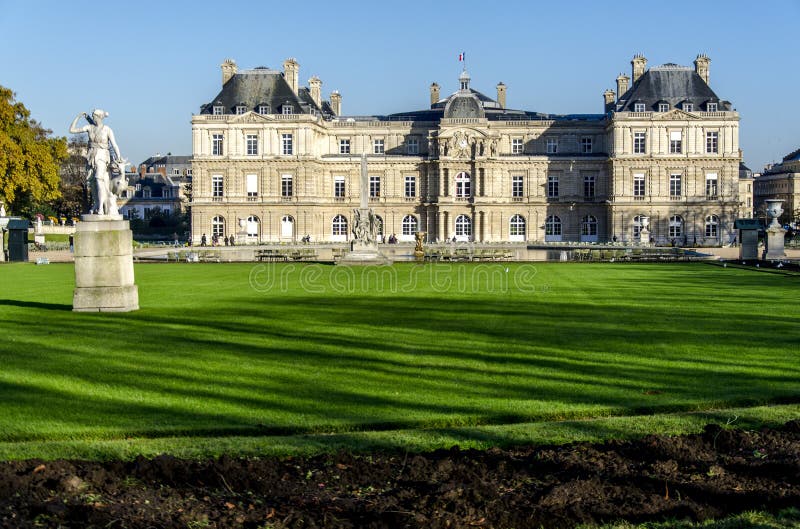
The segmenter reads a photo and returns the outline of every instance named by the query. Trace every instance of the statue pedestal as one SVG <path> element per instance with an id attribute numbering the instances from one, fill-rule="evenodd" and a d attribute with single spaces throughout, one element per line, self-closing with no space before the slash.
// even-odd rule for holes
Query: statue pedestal
<path id="1" fill-rule="evenodd" d="M 73 312 L 125 312 L 138 310 L 138 289 L 134 282 L 132 235 L 128 222 L 118 215 L 101 216 L 97 215 L 82 215 L 82 222 L 77 224 L 74 237 L 75 277 L 76 286 L 73 298 Z"/>
<path id="2" fill-rule="evenodd" d="M 770 226 L 766 231 L 767 240 L 766 243 L 766 251 L 764 259 L 769 260 L 778 259 L 782 259 L 786 257 L 784 249 L 784 238 L 786 230 L 779 226 Z"/>
<path id="3" fill-rule="evenodd" d="M 344 255 L 337 263 L 341 265 L 389 265 L 393 262 L 382 254 L 379 250 L 376 245 L 363 245 L 356 242 L 352 250 Z"/>
<path id="4" fill-rule="evenodd" d="M 740 238 L 739 259 L 744 260 L 758 260 L 758 229 L 740 229 Z"/>

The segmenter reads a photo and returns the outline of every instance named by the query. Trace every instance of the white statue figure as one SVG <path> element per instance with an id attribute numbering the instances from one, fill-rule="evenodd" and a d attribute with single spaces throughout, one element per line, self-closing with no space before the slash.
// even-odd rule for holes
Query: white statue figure
<path id="1" fill-rule="evenodd" d="M 96 108 L 92 113 L 91 117 L 85 113 L 79 114 L 73 121 L 68 132 L 74 134 L 87 132 L 89 141 L 87 179 L 93 195 L 93 204 L 91 212 L 100 215 L 118 215 L 116 200 L 118 194 L 128 186 L 125 177 L 125 167 L 128 163 L 122 157 L 111 128 L 103 124 L 103 119 L 108 116 L 107 112 Z M 88 125 L 77 127 L 78 120 L 83 117 L 88 121 Z M 114 151 L 115 159 L 112 165 L 109 144 Z"/>

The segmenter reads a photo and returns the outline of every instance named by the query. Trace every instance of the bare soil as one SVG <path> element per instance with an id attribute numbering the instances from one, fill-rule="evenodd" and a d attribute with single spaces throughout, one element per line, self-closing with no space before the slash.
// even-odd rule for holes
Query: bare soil
<path id="1" fill-rule="evenodd" d="M 637 441 L 613 441 L 601 444 L 580 443 L 563 446 L 535 446 L 484 451 L 451 449 L 422 454 L 384 453 L 362 454 L 343 453 L 303 458 L 290 458 L 183 460 L 168 456 L 109 462 L 27 460 L 0 463 L 0 527 L 120 528 L 316 528 L 560 528 L 582 523 L 605 523 L 624 519 L 635 523 L 673 519 L 705 520 L 756 509 L 771 511 L 800 506 L 800 419 L 778 428 L 755 431 L 732 430 L 709 424 L 701 434 L 681 436 L 649 436 Z"/>

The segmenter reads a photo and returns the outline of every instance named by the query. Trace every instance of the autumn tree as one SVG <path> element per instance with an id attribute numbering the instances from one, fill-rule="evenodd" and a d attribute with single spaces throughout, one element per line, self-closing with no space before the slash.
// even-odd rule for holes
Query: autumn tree
<path id="1" fill-rule="evenodd" d="M 61 195 L 53 204 L 59 216 L 75 217 L 84 212 L 88 211 L 90 194 L 87 180 L 88 172 L 87 162 L 88 138 L 84 135 L 74 135 L 69 138 L 67 145 L 68 156 L 63 161 L 61 165 L 61 176 L 60 189 Z"/>
<path id="2" fill-rule="evenodd" d="M 67 158 L 67 150 L 66 139 L 62 137 L 50 137 L 52 131 L 46 129 L 30 117 L 30 112 L 22 103 L 15 101 L 15 95 L 10 89 L 0 86 L 0 195 L 10 213 L 31 217 L 41 206 L 52 202 L 60 196 L 59 185 L 59 171 L 61 162 Z"/>

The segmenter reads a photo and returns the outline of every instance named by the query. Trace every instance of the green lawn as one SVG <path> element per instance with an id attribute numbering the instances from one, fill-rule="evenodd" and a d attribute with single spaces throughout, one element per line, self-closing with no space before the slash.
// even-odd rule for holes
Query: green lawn
<path id="1" fill-rule="evenodd" d="M 64 455 L 102 457 L 164 451 L 186 454 L 261 451 L 305 451 L 327 446 L 429 447 L 453 443 L 485 445 L 540 439 L 558 439 L 628 434 L 643 429 L 674 431 L 699 427 L 708 416 L 767 422 L 800 416 L 800 304 L 796 303 L 800 278 L 698 264 L 505 264 L 477 265 L 397 265 L 379 270 L 318 265 L 194 264 L 136 265 L 141 311 L 124 314 L 71 313 L 72 265 L 3 265 L 0 274 L 0 458 Z"/>

